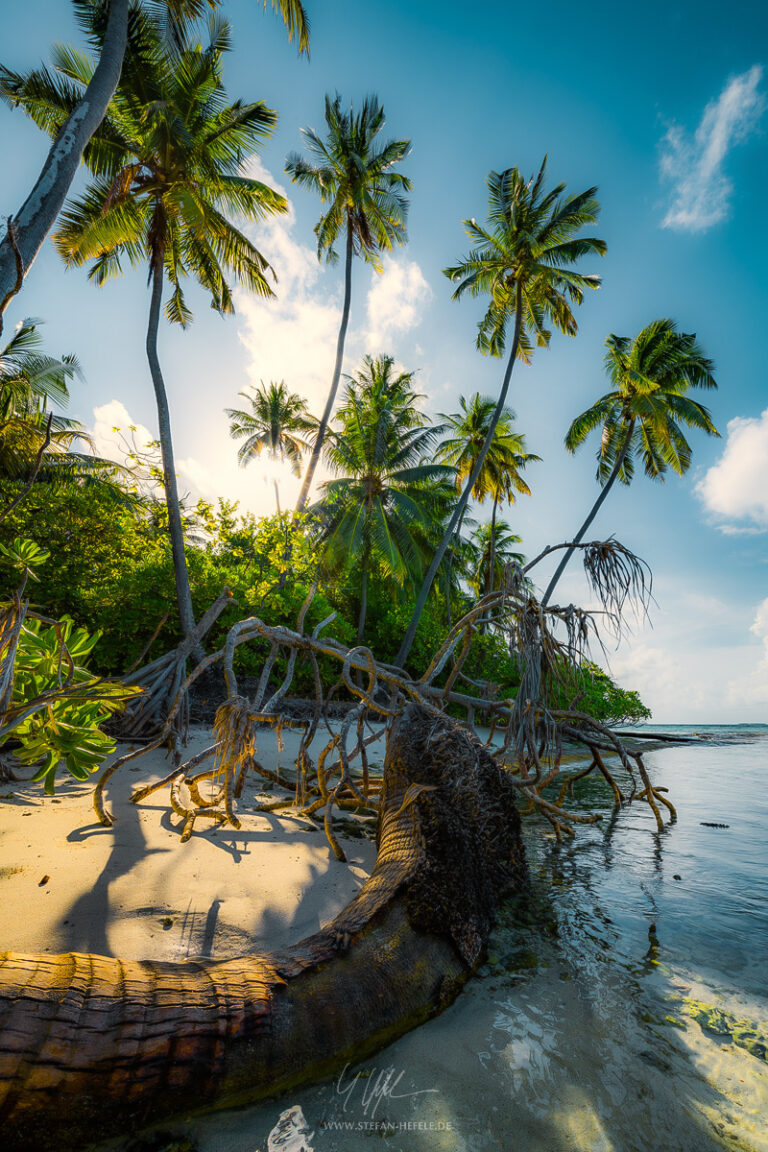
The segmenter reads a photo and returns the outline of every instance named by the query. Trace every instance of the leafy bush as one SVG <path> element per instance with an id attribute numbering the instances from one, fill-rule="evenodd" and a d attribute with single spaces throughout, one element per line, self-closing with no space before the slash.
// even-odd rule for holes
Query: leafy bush
<path id="1" fill-rule="evenodd" d="M 16 758 L 26 764 L 41 763 L 31 780 L 43 781 L 46 793 L 53 794 L 57 770 L 62 763 L 74 778 L 85 781 L 115 748 L 115 741 L 101 730 L 101 725 L 138 690 L 97 679 L 86 667 L 87 660 L 99 638 L 99 634 L 89 635 L 84 628 L 76 628 L 71 619 L 66 618 L 46 626 L 37 620 L 25 620 L 17 646 L 11 704 L 14 713 L 22 716 L 31 709 L 35 709 L 16 725 L 0 746 L 12 738 Z"/>

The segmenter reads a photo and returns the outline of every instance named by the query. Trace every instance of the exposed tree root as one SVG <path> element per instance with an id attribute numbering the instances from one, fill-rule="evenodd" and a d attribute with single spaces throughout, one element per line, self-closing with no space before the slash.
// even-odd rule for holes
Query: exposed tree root
<path id="1" fill-rule="evenodd" d="M 349 1061 L 361 1059 L 448 1005 L 480 962 L 499 901 L 525 885 L 526 871 L 513 783 L 467 731 L 432 709 L 407 708 L 390 732 L 379 811 L 379 852 L 372 876 L 336 920 L 312 936 L 281 952 L 222 961 L 132 962 L 95 956 L 0 954 L 0 1115 L 4 1152 L 69 1152 L 117 1133 L 129 1133 L 170 1116 L 245 1103 L 333 1073 Z"/>
<path id="2" fill-rule="evenodd" d="M 571 605 L 543 607 L 534 596 L 524 569 L 510 564 L 503 588 L 486 595 L 452 628 L 419 680 L 399 668 L 380 662 L 366 646 L 347 647 L 321 634 L 333 620 L 333 614 L 305 635 L 303 625 L 315 588 L 301 608 L 297 630 L 266 624 L 256 616 L 239 621 L 230 630 L 223 648 L 207 657 L 185 680 L 181 676 L 193 639 L 133 676 L 149 686 L 150 701 L 132 712 L 128 725 L 135 736 L 155 725 L 155 740 L 115 762 L 102 776 L 94 796 L 95 811 L 104 824 L 115 818 L 104 809 L 103 788 L 117 767 L 166 742 L 173 750 L 176 765 L 164 780 L 133 794 L 135 804 L 163 786 L 169 786 L 171 807 L 182 820 L 182 839 L 189 839 L 199 816 L 239 827 L 236 806 L 247 772 L 256 772 L 285 793 L 257 809 L 321 820 L 330 846 L 341 861 L 345 857 L 334 830 L 333 810 L 351 806 L 375 813 L 380 805 L 380 779 L 369 772 L 368 747 L 385 740 L 392 723 L 408 703 L 417 703 L 437 717 L 447 709 L 463 708 L 466 726 L 473 732 L 478 715 L 492 727 L 485 747 L 507 772 L 529 807 L 549 822 L 558 840 L 573 835 L 577 825 L 596 822 L 600 815 L 580 813 L 564 805 L 577 782 L 597 772 L 607 781 L 617 807 L 635 800 L 647 802 L 661 831 L 663 824 L 659 802 L 675 817 L 674 806 L 651 785 L 640 753 L 630 752 L 616 733 L 577 708 L 555 709 L 547 703 L 565 667 L 578 666 L 597 632 L 594 615 Z M 645 565 L 614 540 L 584 544 L 586 567 L 615 627 L 628 598 L 645 606 L 651 590 Z M 516 700 L 499 700 L 490 685 L 471 684 L 472 692 L 456 690 L 474 633 L 489 621 L 506 636 L 523 672 Z M 187 724 L 189 690 L 201 672 L 221 662 L 228 695 L 216 714 L 216 744 L 180 764 L 179 747 Z M 259 729 L 266 725 L 276 732 L 280 748 L 285 727 L 303 732 L 292 772 L 274 774 L 257 759 Z M 250 700 L 240 695 L 234 663 L 237 648 L 254 641 L 265 645 L 267 653 L 256 691 Z M 311 719 L 293 719 L 284 704 L 301 660 L 312 666 L 315 691 Z M 339 663 L 340 677 L 328 692 L 323 689 L 318 660 L 328 656 Z M 342 721 L 329 717 L 328 702 L 341 689 L 355 701 Z M 563 768 L 564 745 L 588 753 L 587 765 L 569 774 Z M 201 637 L 226 604 L 225 592 L 197 626 Z M 314 739 L 322 733 L 324 742 L 315 761 L 310 753 Z M 274 686 L 273 673 L 278 661 L 285 669 L 281 682 Z M 165 723 L 156 727 L 163 707 L 167 707 Z M 623 789 L 616 780 L 617 771 L 627 778 Z M 210 758 L 214 766 L 197 771 Z"/>

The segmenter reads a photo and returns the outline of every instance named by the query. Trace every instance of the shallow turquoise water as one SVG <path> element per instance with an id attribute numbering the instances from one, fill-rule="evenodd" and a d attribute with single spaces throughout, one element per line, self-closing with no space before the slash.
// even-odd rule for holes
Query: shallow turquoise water
<path id="1" fill-rule="evenodd" d="M 679 818 L 659 834 L 648 806 L 637 803 L 614 813 L 603 783 L 588 783 L 581 802 L 603 812 L 601 824 L 581 827 L 574 842 L 558 846 L 544 825 L 527 828 L 534 897 L 524 908 L 506 910 L 491 943 L 488 963 L 451 1008 L 335 1083 L 321 1085 L 251 1108 L 200 1119 L 179 1128 L 206 1152 L 356 1152 L 379 1146 L 393 1152 L 674 1152 L 768 1152 L 768 1062 L 737 1044 L 724 1022 L 739 1020 L 766 1036 L 768 1024 L 768 728 L 745 730 L 707 728 L 707 744 L 664 748 L 645 756 L 653 781 L 668 787 Z M 702 1027 L 700 1005 L 726 1013 Z"/>

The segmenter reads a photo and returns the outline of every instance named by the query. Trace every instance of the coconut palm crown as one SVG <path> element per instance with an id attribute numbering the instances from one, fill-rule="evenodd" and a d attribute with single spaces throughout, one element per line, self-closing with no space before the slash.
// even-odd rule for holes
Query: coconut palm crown
<path id="1" fill-rule="evenodd" d="M 278 382 L 272 381 L 266 386 L 262 380 L 260 386 L 242 391 L 238 394 L 250 403 L 250 410 L 226 409 L 226 413 L 230 418 L 230 433 L 233 438 L 245 440 L 238 449 L 238 461 L 243 466 L 266 451 L 272 459 L 286 458 L 294 475 L 299 475 L 303 450 L 307 448 L 307 435 L 315 426 L 315 422 L 308 414 L 305 401 L 298 393 L 290 393 L 284 381 Z"/>
<path id="2" fill-rule="evenodd" d="M 482 503 L 491 494 L 512 503 L 516 494 L 531 495 L 530 489 L 521 473 L 528 462 L 541 460 L 539 456 L 526 452 L 526 436 L 513 430 L 515 415 L 510 408 L 504 407 L 494 430 L 493 438 L 471 493 L 472 497 Z M 442 442 L 439 449 L 440 459 L 456 469 L 456 487 L 460 492 L 472 472 L 477 458 L 482 450 L 497 403 L 492 398 L 475 393 L 468 401 L 463 395 L 459 397 L 459 412 L 454 414 L 440 414 L 449 434 Z"/>
<path id="3" fill-rule="evenodd" d="M 684 426 L 720 436 L 707 409 L 688 395 L 691 388 L 715 389 L 713 362 L 706 357 L 694 334 L 681 333 L 671 319 L 660 319 L 649 324 L 633 339 L 611 335 L 607 338 L 604 366 L 613 388 L 572 422 L 565 439 L 566 446 L 572 454 L 583 444 L 594 429 L 603 426 L 597 454 L 597 478 L 603 488 L 571 544 L 564 553 L 542 599 L 543 604 L 547 604 L 576 547 L 582 540 L 616 480 L 629 484 L 634 474 L 636 461 L 640 460 L 648 477 L 662 481 L 669 468 L 681 476 L 690 467 L 692 451 L 683 431 Z"/>
<path id="4" fill-rule="evenodd" d="M 572 307 L 583 302 L 585 290 L 599 288 L 600 276 L 579 273 L 571 266 L 583 256 L 605 253 L 606 243 L 594 237 L 575 235 L 580 229 L 595 222 L 600 211 L 594 187 L 574 196 L 564 197 L 564 182 L 545 192 L 546 156 L 536 176 L 526 179 L 516 167 L 488 174 L 489 211 L 486 226 L 480 226 L 474 218 L 463 222 L 473 248 L 459 263 L 444 270 L 446 276 L 456 285 L 452 298 L 459 299 L 463 296 L 490 296 L 490 303 L 478 327 L 477 346 L 482 352 L 498 357 L 504 355 L 509 324 L 519 319 L 519 333 L 515 355 L 530 363 L 535 346 L 544 347 L 550 343 L 552 328 L 572 336 L 578 330 Z"/>
<path id="5" fill-rule="evenodd" d="M 81 197 L 67 204 L 53 240 L 68 265 L 91 263 L 89 274 L 99 285 L 122 270 L 122 260 L 147 266 L 152 289 L 146 347 L 156 397 L 179 615 L 183 633 L 188 637 L 194 628 L 167 398 L 158 356 L 157 335 L 165 281 L 172 287 L 165 309 L 167 318 L 184 326 L 192 319 L 181 282 L 192 276 L 209 295 L 212 307 L 221 313 L 234 311 L 229 277 L 262 296 L 271 296 L 268 261 L 228 218 L 230 213 L 253 221 L 288 208 L 284 198 L 261 182 L 242 175 L 244 162 L 271 131 L 277 116 L 261 102 L 229 101 L 222 83 L 222 57 L 230 45 L 228 24 L 212 19 L 207 46 L 188 40 L 170 49 L 162 25 L 141 5 L 133 11 L 120 83 L 102 124 L 85 149 L 84 159 L 94 178 Z M 44 70 L 13 80 L 14 98 L 40 126 L 55 134 L 64 123 L 74 94 L 88 85 L 94 61 L 67 46 L 55 50 L 55 71 Z M 91 9 L 94 42 L 101 36 L 98 7 Z"/>
<path id="6" fill-rule="evenodd" d="M 351 303 L 352 260 L 354 255 L 360 256 L 377 269 L 381 268 L 380 253 L 407 241 L 406 224 L 408 204 L 405 194 L 410 188 L 410 180 L 394 168 L 409 152 L 410 142 L 406 140 L 379 141 L 385 122 L 384 110 L 375 96 L 366 97 L 358 113 L 351 104 L 348 111 L 342 109 L 341 96 L 325 98 L 326 140 L 311 129 L 304 130 L 309 158 L 293 153 L 288 157 L 285 170 L 295 182 L 318 193 L 326 208 L 316 226 L 318 258 L 334 262 L 338 259 L 336 244 L 341 237 L 345 242 L 344 297 L 334 367 L 328 395 L 297 504 L 297 513 L 304 508 L 321 453 L 339 386 Z"/>
<path id="7" fill-rule="evenodd" d="M 509 326 L 513 327 L 511 345 L 497 402 L 482 448 L 427 572 L 395 663 L 405 666 L 432 583 L 482 469 L 506 401 L 513 368 L 517 358 L 529 363 L 536 347 L 547 347 L 554 328 L 573 337 L 578 329 L 573 308 L 583 302 L 586 289 L 599 288 L 600 277 L 577 272 L 572 264 L 586 255 L 603 254 L 607 245 L 596 237 L 579 235 L 581 229 L 596 221 L 600 210 L 595 188 L 567 197 L 563 182 L 545 191 L 546 156 L 537 175 L 526 180 L 516 167 L 490 173 L 487 181 L 489 201 L 487 225 L 481 226 L 473 219 L 463 222 L 473 247 L 459 263 L 443 271 L 456 286 L 452 298 L 487 295 L 491 299 L 479 324 L 476 345 L 482 353 L 500 357 L 505 353 Z"/>
<path id="8" fill-rule="evenodd" d="M 323 498 L 316 509 L 321 518 L 326 564 L 339 569 L 358 563 L 361 573 L 361 605 L 357 637 L 362 638 L 365 622 L 368 579 L 372 568 L 399 585 L 419 579 L 425 563 L 424 546 L 447 477 L 452 479 L 452 469 L 429 460 L 441 428 L 428 424 L 416 406 L 419 398 L 412 388 L 413 373 L 395 373 L 393 357 L 366 358 L 356 377 L 350 377 L 325 448 L 325 457 L 338 478 L 323 484 Z"/>
<path id="9" fill-rule="evenodd" d="M 612 334 L 607 339 L 604 366 L 613 388 L 572 422 L 565 439 L 567 450 L 574 454 L 596 427 L 601 427 L 601 437 L 597 452 L 597 477 L 602 486 L 607 483 L 618 462 L 617 479 L 628 485 L 633 477 L 636 461 L 641 461 L 646 475 L 661 481 L 669 468 L 681 476 L 691 464 L 691 448 L 682 430 L 683 425 L 715 436 L 719 435 L 706 408 L 688 395 L 691 388 L 715 389 L 714 364 L 705 355 L 694 334 L 680 333 L 672 319 L 660 319 L 649 324 L 633 339 Z"/>

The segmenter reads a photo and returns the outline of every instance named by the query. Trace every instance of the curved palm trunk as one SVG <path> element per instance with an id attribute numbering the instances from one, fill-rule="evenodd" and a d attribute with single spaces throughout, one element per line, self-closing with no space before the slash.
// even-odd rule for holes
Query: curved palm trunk
<path id="1" fill-rule="evenodd" d="M 619 473 L 622 464 L 628 451 L 635 423 L 634 418 L 629 424 L 626 438 L 612 471 L 607 481 L 571 545 L 565 552 L 546 590 L 541 602 L 542 606 L 546 607 L 557 584 L 576 548 L 579 545 L 605 500 Z"/>
<path id="2" fill-rule="evenodd" d="M 351 303 L 351 277 L 353 249 L 351 224 L 348 220 L 345 266 L 345 282 L 342 318 L 338 337 L 336 358 L 331 386 L 296 506 L 296 512 L 301 513 L 306 505 L 315 471 L 320 458 L 328 424 L 332 413 L 340 378 Z"/>
<path id="3" fill-rule="evenodd" d="M 185 638 L 189 638 L 195 627 L 195 623 L 186 561 L 174 458 L 170 418 L 166 392 L 158 356 L 157 342 L 163 286 L 163 270 L 161 262 L 156 262 L 152 274 L 152 293 L 146 343 L 146 350 L 156 398 L 166 500 L 168 512 L 178 609 L 182 632 Z"/>
<path id="4" fill-rule="evenodd" d="M 521 288 L 518 283 L 516 294 L 514 337 L 498 401 L 482 448 L 422 584 L 413 614 L 394 664 L 400 667 L 404 667 L 414 641 L 418 625 L 437 571 L 450 541 L 464 512 L 493 440 L 496 428 L 505 404 L 512 372 L 519 344 L 522 316 Z"/>
<path id="5" fill-rule="evenodd" d="M 447 625 L 449 632 L 452 627 L 451 586 L 452 571 L 453 561 L 453 552 L 450 551 L 446 567 L 446 581 L 447 621 Z M 466 509 L 466 506 L 462 511 L 456 529 L 456 537 L 460 536 L 461 530 Z"/>
<path id="6" fill-rule="evenodd" d="M 486 590 L 487 594 L 493 591 L 495 580 L 495 532 L 498 496 L 494 496 L 491 523 L 491 532 L 489 546 L 489 569 Z"/>
<path id="7" fill-rule="evenodd" d="M 281 509 L 279 495 L 279 488 L 277 479 L 275 478 L 273 481 L 275 493 L 276 506 L 276 510 L 278 515 L 281 513 Z"/>
<path id="8" fill-rule="evenodd" d="M 333 923 L 284 951 L 220 961 L 129 961 L 82 954 L 0 954 L 0 1118 L 5 1152 L 68 1152 L 116 1134 L 132 1134 L 147 1124 L 215 1107 L 237 1106 L 323 1078 L 377 1050 L 450 1004 L 482 958 L 497 907 L 505 895 L 523 890 L 527 872 L 514 784 L 473 736 L 454 722 L 411 705 L 390 733 L 385 762 L 377 861 L 371 877 Z"/>
<path id="9" fill-rule="evenodd" d="M 486 582 L 486 594 L 490 594 L 493 590 L 495 582 L 495 532 L 498 497 L 496 494 L 493 501 L 491 524 L 491 532 L 489 544 L 489 565 L 488 574 Z M 483 633 L 487 631 L 488 625 L 487 621 L 484 621 L 481 626 Z"/>
<path id="10" fill-rule="evenodd" d="M 37 181 L 19 212 L 9 223 L 6 235 L 0 244 L 0 331 L 2 331 L 2 315 L 10 300 L 20 289 L 22 282 L 60 211 L 80 163 L 84 149 L 103 119 L 119 80 L 126 46 L 129 0 L 112 0 L 101 56 L 92 78 L 81 99 L 54 140 Z"/>

